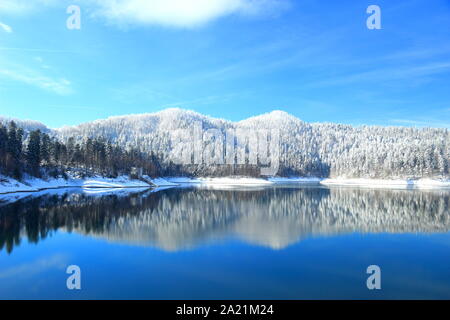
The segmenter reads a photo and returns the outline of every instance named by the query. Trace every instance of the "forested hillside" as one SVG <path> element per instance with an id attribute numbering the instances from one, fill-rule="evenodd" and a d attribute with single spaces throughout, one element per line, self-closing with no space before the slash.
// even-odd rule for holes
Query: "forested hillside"
<path id="1" fill-rule="evenodd" d="M 56 178 L 60 176 L 65 177 L 67 172 L 74 171 L 83 175 L 99 174 L 110 177 L 114 177 L 124 174 L 132 174 L 132 168 L 141 168 L 147 173 L 154 176 L 159 174 L 158 162 L 154 155 L 144 153 L 132 148 L 126 151 L 122 148 L 100 138 L 93 139 L 88 138 L 78 143 L 72 137 L 66 142 L 61 142 L 57 138 L 39 130 L 26 131 L 18 126 L 12 120 L 7 127 L 0 123 L 0 173 L 20 180 L 25 173 L 35 177 L 48 176 Z"/>
<path id="2" fill-rule="evenodd" d="M 74 168 L 83 169 L 87 172 L 95 172 L 112 176 L 131 173 L 131 167 L 142 168 L 145 173 L 152 176 L 185 174 L 201 176 L 248 175 L 256 176 L 260 174 L 259 168 L 262 154 L 257 155 L 257 163 L 253 164 L 248 161 L 244 164 L 206 163 L 203 158 L 188 164 L 176 165 L 176 159 L 180 153 L 200 147 L 203 153 L 225 149 L 225 141 L 217 133 L 224 134 L 231 131 L 237 136 L 233 142 L 236 154 L 248 153 L 256 136 L 264 130 L 273 133 L 269 138 L 274 144 L 273 131 L 279 136 L 276 141 L 279 154 L 278 163 L 278 175 L 287 176 L 341 177 L 354 178 L 450 178 L 450 129 L 365 126 L 355 126 L 327 123 L 307 123 L 282 111 L 276 111 L 238 122 L 212 118 L 190 111 L 178 109 L 168 109 L 157 113 L 114 117 L 72 127 L 51 130 L 38 123 L 25 121 L 17 124 L 0 119 L 6 126 L 0 126 L 0 169 L 3 174 L 20 177 L 23 172 L 38 176 L 43 168 L 55 174 Z M 181 131 L 183 137 L 177 137 L 176 133 Z M 212 130 L 217 134 L 213 137 L 209 134 Z M 240 135 L 245 135 L 245 139 L 239 141 Z M 191 128 L 200 128 L 197 133 Z"/>
<path id="3" fill-rule="evenodd" d="M 163 166 L 167 166 L 175 157 L 173 150 L 190 150 L 197 142 L 198 136 L 193 135 L 191 139 L 180 141 L 175 146 L 170 134 L 180 128 L 187 129 L 200 123 L 203 133 L 212 128 L 224 133 L 228 130 L 234 130 L 251 136 L 259 130 L 271 130 L 275 129 L 279 130 L 280 164 L 279 175 L 288 175 L 327 177 L 407 178 L 420 178 L 427 177 L 450 178 L 450 131 L 446 129 L 364 126 L 357 127 L 330 123 L 307 123 L 282 111 L 276 111 L 234 123 L 229 121 L 207 117 L 191 111 L 176 109 L 168 109 L 157 113 L 116 117 L 72 127 L 66 127 L 57 131 L 60 138 L 64 141 L 74 136 L 77 141 L 82 141 L 88 137 L 105 138 L 125 148 L 138 148 L 147 153 L 152 152 L 160 156 Z M 208 166 L 203 163 L 197 163 L 183 168 L 189 172 L 198 175 L 225 175 L 230 172 L 227 165 Z M 204 134 L 202 144 L 204 148 L 214 142 L 219 150 L 223 141 L 209 141 Z M 236 145 L 237 152 L 241 152 L 250 146 L 246 144 Z"/>

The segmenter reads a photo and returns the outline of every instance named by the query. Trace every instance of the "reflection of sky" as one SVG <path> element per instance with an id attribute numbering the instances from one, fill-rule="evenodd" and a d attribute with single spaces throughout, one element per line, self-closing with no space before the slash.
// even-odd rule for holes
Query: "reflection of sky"
<path id="1" fill-rule="evenodd" d="M 28 242 L 24 230 L 19 234 L 20 242 L 9 255 L 4 247 L 0 252 L 0 298 L 120 298 L 181 299 L 272 298 L 276 299 L 317 298 L 450 298 L 450 239 L 448 212 L 445 206 L 447 193 L 439 191 L 379 191 L 344 189 L 291 188 L 238 191 L 206 190 L 184 188 L 149 192 L 128 197 L 121 190 L 115 198 L 108 190 L 104 198 L 98 193 L 83 199 L 83 190 L 77 189 L 53 203 L 42 193 L 34 194 L 38 211 L 21 211 L 19 217 L 24 218 L 21 228 L 34 230 L 31 224 L 39 221 L 39 227 L 50 232 L 36 244 Z M 382 292 L 368 291 L 365 285 L 367 265 L 378 264 L 382 270 Z M 82 272 L 82 290 L 77 292 L 66 290 L 66 267 L 71 264 L 80 265 Z M 0 210 L 3 214 L 4 237 L 14 236 L 11 211 L 19 207 L 4 205 Z M 53 232 L 53 221 L 63 218 L 77 218 L 80 225 L 70 232 L 66 222 Z M 66 191 L 56 190 L 47 194 L 63 196 Z M 81 210 L 69 213 L 67 206 Z M 116 209 L 120 206 L 126 209 L 120 214 Z"/>
<path id="2" fill-rule="evenodd" d="M 423 235 L 407 235 L 385 234 L 371 235 L 351 234 L 343 236 L 319 237 L 304 240 L 284 249 L 277 250 L 249 244 L 233 239 L 227 239 L 215 244 L 204 244 L 192 250 L 169 252 L 151 248 L 116 244 L 84 236 L 59 232 L 37 245 L 24 243 L 10 255 L 0 251 L 0 298 L 142 298 L 157 299 L 272 298 L 276 299 L 321 298 L 450 298 L 450 280 L 449 259 L 450 233 Z M 67 291 L 65 267 L 71 264 L 80 265 L 82 272 L 82 291 Z M 382 272 L 382 291 L 367 291 L 365 284 L 367 277 L 365 270 L 371 264 L 380 265 Z"/>
<path id="3" fill-rule="evenodd" d="M 53 268 L 62 269 L 67 264 L 65 256 L 61 255 L 54 255 L 52 256 L 27 263 L 20 265 L 15 266 L 8 269 L 0 270 L 0 279 L 20 277 L 29 276 L 33 276 L 37 274 L 41 273 Z"/>

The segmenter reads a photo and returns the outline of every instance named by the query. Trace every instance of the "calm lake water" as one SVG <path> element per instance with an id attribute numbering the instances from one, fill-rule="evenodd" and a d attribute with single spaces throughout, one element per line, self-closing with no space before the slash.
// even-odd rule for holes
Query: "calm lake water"
<path id="1" fill-rule="evenodd" d="M 94 190 L 87 192 L 77 189 L 48 191 L 35 194 L 0 195 L 0 299 L 36 298 L 79 299 L 355 299 L 431 299 L 450 299 L 450 191 L 388 190 L 278 186 L 278 187 L 213 189 L 189 187 L 160 190 L 124 190 L 120 191 Z M 81 290 L 68 290 L 66 269 L 70 264 L 81 267 Z M 368 265 L 378 265 L 381 269 L 381 290 L 367 290 Z"/>

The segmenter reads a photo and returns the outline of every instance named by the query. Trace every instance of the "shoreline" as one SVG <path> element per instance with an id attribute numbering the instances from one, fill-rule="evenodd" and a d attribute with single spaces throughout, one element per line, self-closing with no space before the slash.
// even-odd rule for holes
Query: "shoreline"
<path id="1" fill-rule="evenodd" d="M 295 177 L 285 178 L 281 177 L 261 178 L 237 177 L 203 178 L 175 177 L 162 177 L 153 179 L 147 176 L 142 180 L 131 179 L 125 176 L 121 176 L 116 178 L 106 178 L 98 176 L 85 179 L 78 179 L 72 178 L 65 180 L 61 178 L 46 180 L 34 178 L 27 179 L 21 182 L 11 178 L 0 176 L 0 195 L 7 194 L 33 192 L 38 192 L 48 190 L 71 188 L 94 189 L 114 189 L 145 188 L 178 187 L 184 185 L 222 186 L 235 187 L 259 187 L 281 185 L 298 185 L 323 186 L 330 187 L 334 186 L 347 187 L 358 187 L 388 189 L 450 189 L 450 180 L 436 179 L 420 179 L 416 180 L 400 179 L 376 179 L 354 178 L 325 178 L 303 177 Z"/>

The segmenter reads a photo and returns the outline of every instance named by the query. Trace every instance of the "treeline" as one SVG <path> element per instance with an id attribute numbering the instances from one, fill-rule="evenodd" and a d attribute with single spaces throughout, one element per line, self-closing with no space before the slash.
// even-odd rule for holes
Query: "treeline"
<path id="1" fill-rule="evenodd" d="M 37 177 L 48 175 L 55 178 L 59 176 L 67 178 L 67 172 L 72 171 L 84 175 L 100 174 L 109 177 L 116 177 L 120 175 L 127 175 L 136 176 L 142 174 L 146 174 L 153 177 L 160 175 L 161 169 L 158 158 L 153 154 L 144 153 L 135 148 L 126 150 L 103 139 L 94 139 L 88 138 L 80 143 L 76 143 L 73 137 L 64 143 L 39 130 L 25 132 L 12 121 L 6 126 L 0 124 L 0 173 L 20 180 L 24 173 Z"/>
<path id="2" fill-rule="evenodd" d="M 278 175 L 286 176 L 364 178 L 391 179 L 450 178 L 450 130 L 443 128 L 409 128 L 403 127 L 355 126 L 329 123 L 321 123 L 309 124 L 284 112 L 278 111 L 234 123 L 204 116 L 190 111 L 171 109 L 152 114 L 116 117 L 61 129 L 57 133 L 63 140 L 73 136 L 81 140 L 87 137 L 105 137 L 123 147 L 136 147 L 145 152 L 155 152 L 166 169 L 169 163 L 179 157 L 177 150 L 195 150 L 193 146 L 202 146 L 205 153 L 211 150 L 214 155 L 224 153 L 224 134 L 213 137 L 206 131 L 211 129 L 223 133 L 234 130 L 238 139 L 247 143 L 235 143 L 236 154 L 247 154 L 250 149 L 250 141 L 258 141 L 259 132 L 275 131 L 279 133 L 279 168 Z M 260 175 L 260 168 L 248 165 L 234 166 L 207 163 L 201 160 L 181 167 L 188 175 L 201 176 L 244 175 Z M 180 129 L 188 129 L 189 137 L 180 139 L 177 134 Z M 267 158 L 267 152 L 263 150 L 261 154 L 257 154 L 257 159 Z M 195 134 L 196 128 L 201 128 L 201 133 Z"/>

